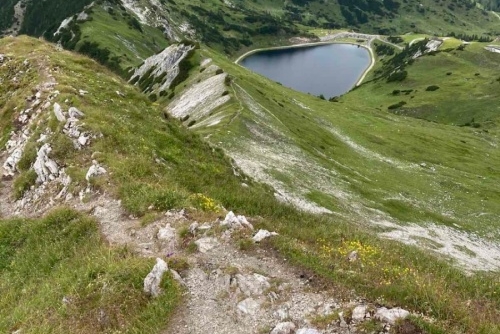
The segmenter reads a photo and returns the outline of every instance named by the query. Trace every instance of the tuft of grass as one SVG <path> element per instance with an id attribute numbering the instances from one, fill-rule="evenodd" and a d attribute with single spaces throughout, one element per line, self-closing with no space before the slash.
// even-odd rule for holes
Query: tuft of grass
<path id="1" fill-rule="evenodd" d="M 15 199 L 19 200 L 20 199 L 24 196 L 25 192 L 27 191 L 36 183 L 37 175 L 35 171 L 31 169 L 31 170 L 26 171 L 17 176 L 13 184 L 14 194 Z"/>
<path id="2" fill-rule="evenodd" d="M 35 220 L 17 219 L 0 222 L 0 316 L 0 332 L 20 330 L 24 333 L 69 333 L 150 332 L 160 331 L 180 298 L 177 287 L 169 276 L 165 276 L 161 283 L 164 293 L 156 299 L 151 299 L 142 292 L 143 280 L 154 264 L 153 260 L 138 257 L 125 248 L 110 249 L 102 242 L 96 222 L 87 216 L 62 207 L 53 211 L 43 218 Z"/>

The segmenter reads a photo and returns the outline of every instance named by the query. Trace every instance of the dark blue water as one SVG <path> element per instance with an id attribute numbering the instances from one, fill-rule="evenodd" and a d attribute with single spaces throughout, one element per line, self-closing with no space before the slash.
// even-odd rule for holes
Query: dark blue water
<path id="1" fill-rule="evenodd" d="M 371 61 L 369 52 L 364 48 L 349 44 L 327 44 L 327 45 L 264 51 L 253 54 L 240 61 L 241 65 L 295 90 L 316 95 L 322 94 L 327 98 L 344 94 L 354 87 L 363 73 L 369 66 Z"/>

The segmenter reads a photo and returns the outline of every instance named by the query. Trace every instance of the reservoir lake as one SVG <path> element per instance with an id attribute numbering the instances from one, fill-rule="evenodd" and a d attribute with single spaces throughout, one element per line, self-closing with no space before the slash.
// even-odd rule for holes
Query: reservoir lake
<path id="1" fill-rule="evenodd" d="M 270 79 L 290 88 L 317 96 L 323 94 L 326 99 L 344 94 L 353 88 L 370 65 L 371 61 L 370 53 L 366 48 L 351 44 L 326 44 L 321 45 L 258 51 L 242 59 L 239 64 Z"/>

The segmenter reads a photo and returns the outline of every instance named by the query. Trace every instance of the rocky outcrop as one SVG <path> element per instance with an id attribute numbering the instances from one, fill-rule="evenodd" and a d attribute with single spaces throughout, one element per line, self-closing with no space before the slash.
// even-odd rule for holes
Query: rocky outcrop
<path id="1" fill-rule="evenodd" d="M 36 160 L 33 166 L 33 168 L 37 175 L 36 183 L 42 183 L 55 180 L 59 175 L 59 167 L 56 162 L 49 157 L 49 155 L 52 149 L 48 143 L 45 143 L 38 151 Z"/>
<path id="2" fill-rule="evenodd" d="M 215 65 L 211 65 L 203 72 L 212 73 L 214 74 L 212 76 L 193 85 L 182 93 L 180 96 L 172 101 L 167 108 L 167 111 L 176 118 L 183 118 L 189 116 L 189 120 L 198 120 L 210 114 L 212 111 L 221 106 L 230 100 L 229 94 L 225 94 L 227 87 L 225 86 L 225 82 L 227 74 L 223 73 L 217 74 L 218 67 Z"/>
<path id="3" fill-rule="evenodd" d="M 175 44 L 168 47 L 160 53 L 146 59 L 142 65 L 137 69 L 131 77 L 130 82 L 138 84 L 139 82 L 148 80 L 151 81 L 151 86 L 146 87 L 151 89 L 154 84 L 155 79 L 160 81 L 154 89 L 154 90 L 159 91 L 167 90 L 178 75 L 180 71 L 179 65 L 183 59 L 189 56 L 190 52 L 194 49 L 194 45 Z"/>

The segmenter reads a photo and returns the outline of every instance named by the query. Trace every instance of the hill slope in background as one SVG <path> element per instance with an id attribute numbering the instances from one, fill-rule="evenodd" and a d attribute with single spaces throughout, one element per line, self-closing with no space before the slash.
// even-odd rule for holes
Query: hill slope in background
<path id="1" fill-rule="evenodd" d="M 79 1 L 66 4 L 58 0 L 38 2 L 5 1 L 0 4 L 0 29 L 45 37 L 59 46 L 24 36 L 0 39 L 0 141 L 5 175 L 0 192 L 0 267 L 3 320 L 0 325 L 6 332 L 21 329 L 56 331 L 66 327 L 78 332 L 126 329 L 132 332 L 168 330 L 168 320 L 181 288 L 173 283 L 174 273 L 162 282 L 171 294 L 158 301 L 143 298 L 141 280 L 152 262 L 141 257 L 162 257 L 182 272 L 181 284 L 191 293 L 201 278 L 240 280 L 259 271 L 232 265 L 223 252 L 235 252 L 235 258 L 258 262 L 273 250 L 306 271 L 307 285 L 320 276 L 319 290 L 332 291 L 339 308 L 332 313 L 316 311 L 295 321 L 343 332 L 343 313 L 352 331 L 369 329 L 347 319 L 362 298 L 371 306 L 401 306 L 413 312 L 408 324 L 417 333 L 498 333 L 500 298 L 499 169 L 499 54 L 486 50 L 496 32 L 500 19 L 471 1 L 270 1 Z M 343 96 L 327 101 L 283 87 L 234 63 L 227 57 L 255 47 L 327 39 L 341 26 L 378 34 L 366 37 L 377 62 L 362 85 Z M 37 233 L 57 240 L 56 227 L 68 232 L 47 248 L 43 259 L 25 283 L 35 298 L 21 298 L 15 313 L 8 306 L 18 298 L 7 291 L 25 291 L 15 283 L 25 274 L 34 255 L 23 242 L 39 243 Z M 247 215 L 254 226 L 278 232 L 280 236 L 255 247 L 250 230 L 235 231 L 220 226 L 228 210 Z M 230 289 L 214 297 L 197 290 L 191 295 L 220 303 L 214 310 L 233 309 L 236 316 L 242 296 Z M 212 263 L 205 255 L 192 252 L 223 243 Z M 421 53 L 434 35 L 445 36 L 434 51 Z M 75 262 L 76 271 L 86 278 L 70 283 L 68 263 Z M 52 281 L 61 282 L 62 290 L 54 297 L 47 286 Z M 113 291 L 100 300 L 96 287 L 109 285 Z M 128 308 L 125 293 L 141 301 L 138 308 Z M 33 309 L 58 310 L 44 313 L 37 321 L 30 315 Z M 271 312 L 278 303 L 272 296 L 261 312 Z M 173 233 L 174 247 L 161 240 L 162 233 Z M 340 297 L 337 292 L 354 289 L 357 296 Z M 85 56 L 62 50 L 76 50 L 107 66 L 108 70 Z M 59 303 L 69 293 L 77 303 Z M 283 303 L 287 294 L 272 284 Z M 43 218 L 55 205 L 73 208 L 57 210 Z M 474 40 L 471 44 L 447 35 L 453 33 L 461 38 Z M 78 240 L 73 253 L 63 250 Z M 117 315 L 101 323 L 102 314 Z M 295 275 L 295 269 L 286 267 L 286 275 Z M 170 307 L 158 310 L 158 303 L 167 303 Z M 385 325 L 374 320 L 372 329 Z M 97 225 L 106 240 L 98 238 Z M 191 306 L 197 311 L 209 304 Z M 95 255 L 103 262 L 90 263 Z M 112 243 L 111 252 L 102 241 Z M 405 333 L 394 326 L 392 333 Z M 126 267 L 138 268 L 133 274 Z"/>

